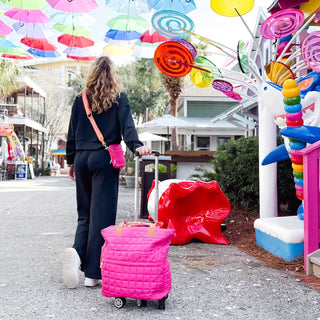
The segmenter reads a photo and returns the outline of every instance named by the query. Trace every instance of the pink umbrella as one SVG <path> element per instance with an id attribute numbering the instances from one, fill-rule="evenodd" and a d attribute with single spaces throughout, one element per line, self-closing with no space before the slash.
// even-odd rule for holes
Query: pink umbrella
<path id="1" fill-rule="evenodd" d="M 156 31 L 154 29 L 154 32 L 150 33 L 150 31 L 148 30 L 142 34 L 140 38 L 140 41 L 143 42 L 152 43 L 163 42 L 169 40 L 169 38 L 162 35 Z"/>
<path id="2" fill-rule="evenodd" d="M 13 30 L 7 25 L 2 21 L 0 19 L 0 35 L 6 35 L 10 34 Z"/>
<path id="3" fill-rule="evenodd" d="M 51 7 L 57 10 L 59 10 L 71 13 L 85 12 L 89 12 L 98 7 L 97 3 L 93 0 L 47 0 L 47 1 Z"/>
<path id="4" fill-rule="evenodd" d="M 50 19 L 40 10 L 25 10 L 17 8 L 13 8 L 3 13 L 9 18 L 29 23 L 42 23 L 42 24 L 50 22 Z"/>
<path id="5" fill-rule="evenodd" d="M 96 57 L 95 56 L 83 57 L 79 56 L 75 56 L 67 55 L 67 58 L 74 59 L 72 60 L 86 61 L 90 61 L 95 60 Z"/>

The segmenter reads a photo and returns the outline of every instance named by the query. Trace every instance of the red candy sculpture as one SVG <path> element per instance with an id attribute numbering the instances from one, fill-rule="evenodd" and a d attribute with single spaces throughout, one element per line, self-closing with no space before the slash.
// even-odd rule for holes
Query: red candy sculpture
<path id="1" fill-rule="evenodd" d="M 224 236 L 221 231 L 221 222 L 227 217 L 230 212 L 231 208 L 229 201 L 221 189 L 216 181 L 207 182 L 199 181 L 190 181 L 178 180 L 178 182 L 172 182 L 160 196 L 158 204 L 158 220 L 163 223 L 163 227 L 176 230 L 170 244 L 184 244 L 188 243 L 193 239 L 198 239 L 206 243 L 229 244 L 228 240 Z M 148 195 L 149 197 L 154 187 L 154 183 Z"/>

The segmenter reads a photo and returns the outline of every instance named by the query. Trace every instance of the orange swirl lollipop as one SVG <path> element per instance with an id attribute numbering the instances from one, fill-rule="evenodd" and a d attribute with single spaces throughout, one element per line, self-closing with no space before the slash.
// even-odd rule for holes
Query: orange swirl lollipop
<path id="1" fill-rule="evenodd" d="M 154 54 L 154 60 L 156 65 L 160 71 L 164 74 L 168 76 L 177 78 L 185 76 L 190 72 L 193 66 L 194 59 L 193 58 L 192 53 L 188 50 L 186 46 L 176 41 L 166 41 L 158 46 Z"/>

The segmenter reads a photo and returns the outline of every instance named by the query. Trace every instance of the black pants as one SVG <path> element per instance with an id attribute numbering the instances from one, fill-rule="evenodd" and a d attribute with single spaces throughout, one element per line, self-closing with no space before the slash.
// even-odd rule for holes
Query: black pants
<path id="1" fill-rule="evenodd" d="M 84 271 L 86 277 L 96 279 L 101 279 L 100 260 L 101 250 L 104 240 L 101 234 L 101 230 L 111 225 L 115 225 L 117 207 L 119 174 L 119 169 L 115 169 L 110 162 L 109 153 L 103 149 L 91 151 L 77 151 L 75 157 L 74 165 L 76 180 L 77 210 L 78 214 L 78 223 L 75 236 L 74 247 L 78 253 L 81 260 L 81 270 Z"/>

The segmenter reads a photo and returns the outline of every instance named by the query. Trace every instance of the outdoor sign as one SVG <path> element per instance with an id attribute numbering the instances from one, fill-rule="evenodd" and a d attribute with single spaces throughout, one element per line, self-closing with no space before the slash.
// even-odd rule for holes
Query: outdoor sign
<path id="1" fill-rule="evenodd" d="M 27 177 L 27 164 L 25 163 L 19 163 L 21 164 L 16 164 L 16 179 L 26 179 Z"/>

